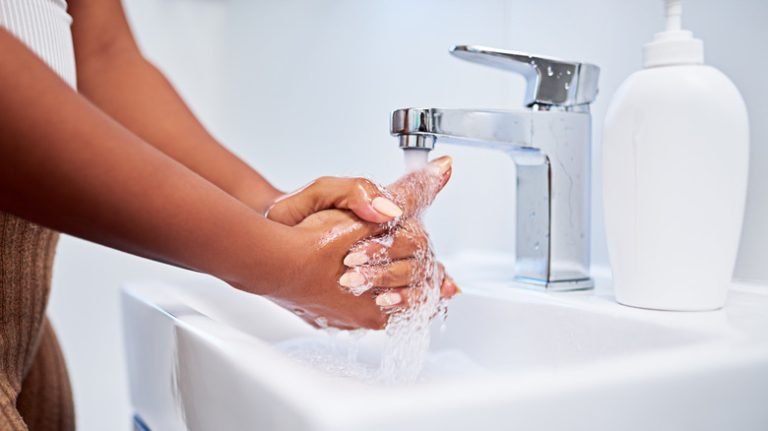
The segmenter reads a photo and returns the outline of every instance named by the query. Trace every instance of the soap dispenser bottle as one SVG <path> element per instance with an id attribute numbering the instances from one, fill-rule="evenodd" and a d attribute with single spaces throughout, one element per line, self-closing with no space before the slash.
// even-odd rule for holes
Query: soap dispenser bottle
<path id="1" fill-rule="evenodd" d="M 681 0 L 666 0 L 666 30 L 659 33 L 643 49 L 644 68 L 628 77 L 618 90 L 608 109 L 603 132 L 603 174 L 606 233 L 616 298 L 619 303 L 637 307 L 665 310 L 712 310 L 724 306 L 738 249 L 747 187 L 749 133 L 745 103 L 735 85 L 720 71 L 704 64 L 703 42 L 681 28 Z"/>

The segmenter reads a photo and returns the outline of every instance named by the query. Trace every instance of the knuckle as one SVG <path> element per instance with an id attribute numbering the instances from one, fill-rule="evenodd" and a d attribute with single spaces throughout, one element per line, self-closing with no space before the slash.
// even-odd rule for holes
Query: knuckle
<path id="1" fill-rule="evenodd" d="M 363 190 L 369 193 L 378 191 L 378 187 L 369 179 L 364 177 L 357 177 L 352 179 L 354 186 Z"/>
<path id="2" fill-rule="evenodd" d="M 391 269 L 384 272 L 377 277 L 377 285 L 382 286 L 389 286 L 394 285 L 397 279 L 396 275 L 392 269 Z"/>
<path id="3" fill-rule="evenodd" d="M 415 235 L 401 235 L 400 237 L 406 247 L 414 251 L 426 249 L 428 246 L 428 239 L 426 236 L 419 234 Z"/>
<path id="4" fill-rule="evenodd" d="M 268 219 L 274 221 L 282 220 L 284 218 L 285 208 L 286 205 L 281 202 L 277 202 L 268 208 L 264 215 Z"/>
<path id="5" fill-rule="evenodd" d="M 316 179 L 312 184 L 312 186 L 324 186 L 330 184 L 334 179 L 334 177 L 330 176 L 321 176 Z"/>

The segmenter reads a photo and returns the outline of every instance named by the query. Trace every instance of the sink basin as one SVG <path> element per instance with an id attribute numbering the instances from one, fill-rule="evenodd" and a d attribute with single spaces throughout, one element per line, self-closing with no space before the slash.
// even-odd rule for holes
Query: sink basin
<path id="1" fill-rule="evenodd" d="M 618 305 L 612 298 L 610 282 L 598 277 L 595 291 L 547 293 L 510 288 L 498 271 L 472 264 L 470 259 L 449 265 L 465 292 L 450 303 L 447 322 L 435 324 L 422 380 L 416 383 L 385 385 L 343 376 L 296 356 L 299 351 L 349 349 L 350 340 L 310 328 L 295 316 L 264 299 L 235 290 L 204 275 L 176 284 L 130 283 L 123 290 L 123 312 L 132 402 L 140 425 L 151 430 L 439 430 L 495 429 L 536 430 L 768 430 L 768 288 L 733 285 L 725 310 L 691 313 L 639 310 Z M 356 364 L 365 369 L 374 369 L 387 338 L 383 333 L 368 333 L 359 342 Z"/>

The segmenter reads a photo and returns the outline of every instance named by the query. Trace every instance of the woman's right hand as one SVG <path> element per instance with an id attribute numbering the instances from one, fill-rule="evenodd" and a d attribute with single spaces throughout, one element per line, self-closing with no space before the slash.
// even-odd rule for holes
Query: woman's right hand
<path id="1" fill-rule="evenodd" d="M 293 268 L 286 276 L 292 278 L 264 296 L 295 313 L 314 326 L 326 325 L 343 329 L 369 328 L 380 329 L 384 327 L 391 312 L 408 304 L 417 294 L 411 284 L 415 274 L 422 275 L 425 270 L 423 259 L 415 259 L 414 255 L 428 250 L 428 239 L 416 217 L 428 206 L 450 177 L 450 164 L 434 163 L 420 171 L 408 174 L 386 189 L 404 212 L 397 222 L 388 225 L 363 221 L 350 211 L 338 210 L 319 211 L 305 217 L 292 228 L 298 237 Z M 364 265 L 350 257 L 381 255 L 382 250 L 387 255 L 385 260 Z M 383 250 L 381 244 L 370 239 L 386 233 L 393 241 Z M 439 278 L 433 282 L 443 284 L 444 272 L 439 265 L 429 276 Z M 446 283 L 453 285 L 448 278 Z"/>

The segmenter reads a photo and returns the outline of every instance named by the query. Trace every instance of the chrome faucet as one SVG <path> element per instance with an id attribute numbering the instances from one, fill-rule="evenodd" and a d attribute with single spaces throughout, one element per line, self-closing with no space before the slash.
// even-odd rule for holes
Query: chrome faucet
<path id="1" fill-rule="evenodd" d="M 591 64 L 570 62 L 497 49 L 475 46 L 455 46 L 450 53 L 462 59 L 523 74 L 527 83 L 524 110 L 476 110 L 421 108 L 407 108 L 394 111 L 391 118 L 391 134 L 398 137 L 400 148 L 406 151 L 431 151 L 437 141 L 462 145 L 495 148 L 511 155 L 517 166 L 516 253 L 514 279 L 522 285 L 554 291 L 593 288 L 590 272 L 590 207 L 591 121 L 589 105 L 596 98 L 599 68 Z"/>

